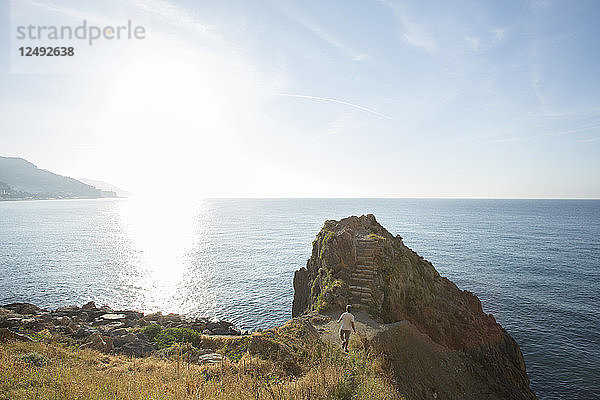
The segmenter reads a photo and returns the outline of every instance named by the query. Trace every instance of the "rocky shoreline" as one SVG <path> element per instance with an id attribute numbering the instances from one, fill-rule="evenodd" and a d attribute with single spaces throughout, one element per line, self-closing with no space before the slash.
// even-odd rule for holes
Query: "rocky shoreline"
<path id="1" fill-rule="evenodd" d="M 157 353 L 160 349 L 153 332 L 171 329 L 174 333 L 192 331 L 198 334 L 213 336 L 221 335 L 236 336 L 246 335 L 250 332 L 240 329 L 230 322 L 205 318 L 195 318 L 177 314 L 164 314 L 160 312 L 148 314 L 131 310 L 114 310 L 107 306 L 98 307 L 91 301 L 81 307 L 74 305 L 48 310 L 29 303 L 12 303 L 0 307 L 0 343 L 10 340 L 31 341 L 31 337 L 43 333 L 47 335 L 58 336 L 80 348 L 90 348 L 107 353 L 142 357 Z M 157 329 L 147 329 L 152 326 Z"/>

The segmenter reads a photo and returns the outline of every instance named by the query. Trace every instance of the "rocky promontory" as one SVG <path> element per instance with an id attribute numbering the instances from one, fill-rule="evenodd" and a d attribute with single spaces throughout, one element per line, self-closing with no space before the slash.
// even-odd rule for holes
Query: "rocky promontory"
<path id="1" fill-rule="evenodd" d="M 454 283 L 440 275 L 431 263 L 404 245 L 401 237 L 393 235 L 378 223 L 373 215 L 346 218 L 339 221 L 327 220 L 314 241 L 311 255 L 306 267 L 295 272 L 294 280 L 293 317 L 318 313 L 333 316 L 349 304 L 365 318 L 382 323 L 382 329 L 368 341 L 370 349 L 382 357 L 400 392 L 414 399 L 440 398 L 459 399 L 536 399 L 535 394 L 530 390 L 524 359 L 517 343 L 496 321 L 492 314 L 484 313 L 479 299 L 471 292 L 459 289 Z"/>

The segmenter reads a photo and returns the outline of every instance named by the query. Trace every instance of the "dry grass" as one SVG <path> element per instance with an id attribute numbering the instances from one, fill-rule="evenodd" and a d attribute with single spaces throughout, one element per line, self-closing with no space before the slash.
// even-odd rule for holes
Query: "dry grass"
<path id="1" fill-rule="evenodd" d="M 0 399 L 214 399 L 370 399 L 400 399 L 377 361 L 368 357 L 358 340 L 351 344 L 353 350 L 349 356 L 330 346 L 302 338 L 301 327 L 287 326 L 257 336 L 260 340 L 247 346 L 240 342 L 216 339 L 213 346 L 224 345 L 224 352 L 232 352 L 239 361 L 226 360 L 219 364 L 202 366 L 185 362 L 182 355 L 173 359 L 133 358 L 106 355 L 89 349 L 77 350 L 56 342 L 12 343 L 0 344 Z M 290 373 L 282 360 L 292 357 L 300 370 Z M 274 347 L 264 343 L 274 343 L 290 351 L 286 355 L 272 354 Z"/>

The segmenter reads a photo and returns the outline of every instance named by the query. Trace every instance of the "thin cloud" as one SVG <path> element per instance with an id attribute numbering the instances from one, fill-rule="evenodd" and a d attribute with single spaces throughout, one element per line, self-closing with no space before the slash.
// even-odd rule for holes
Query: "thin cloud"
<path id="1" fill-rule="evenodd" d="M 100 14 L 87 11 L 82 11 L 69 7 L 63 7 L 53 4 L 47 4 L 39 1 L 31 0 L 21 0 L 20 4 L 28 4 L 33 6 L 41 10 L 49 11 L 57 14 L 79 20 L 90 20 L 99 23 L 109 24 L 109 23 L 114 21 Z"/>
<path id="2" fill-rule="evenodd" d="M 273 2 L 273 5 L 277 7 L 288 16 L 306 28 L 319 38 L 336 48 L 349 58 L 355 61 L 367 61 L 371 60 L 371 56 L 366 53 L 357 51 L 350 46 L 344 43 L 311 20 L 302 15 L 298 12 L 294 12 L 283 7 L 278 3 Z"/>
<path id="3" fill-rule="evenodd" d="M 207 32 L 207 26 L 198 22 L 188 11 L 165 0 L 131 0 L 131 3 L 139 9 L 147 12 L 151 14 L 155 17 L 161 18 L 168 23 L 174 25 L 182 25 L 187 26 L 201 32 Z"/>
<path id="4" fill-rule="evenodd" d="M 381 113 L 372 109 L 360 105 L 337 99 L 306 95 L 295 94 L 283 93 L 278 93 L 277 96 L 290 97 L 308 99 L 322 101 L 331 102 L 345 105 L 356 108 L 363 111 L 373 114 L 386 119 L 393 120 L 394 118 L 390 116 Z"/>
<path id="5" fill-rule="evenodd" d="M 577 142 L 582 143 L 588 143 L 593 142 L 600 141 L 600 137 L 596 137 L 594 138 L 590 138 L 577 140 Z"/>
<path id="6" fill-rule="evenodd" d="M 392 1 L 384 0 L 380 0 L 381 3 L 390 8 L 391 8 L 394 14 L 404 29 L 403 40 L 410 45 L 423 49 L 431 53 L 436 52 L 438 47 L 436 41 L 427 34 L 424 31 L 419 24 L 415 23 L 412 19 L 410 19 L 407 13 L 404 9 L 401 4 Z"/>
<path id="7" fill-rule="evenodd" d="M 550 132 L 543 133 L 535 135 L 523 136 L 517 136 L 497 139 L 493 142 L 511 142 L 531 140 L 543 138 L 557 137 L 564 136 L 596 129 L 600 128 L 600 123 L 596 122 L 595 123 L 585 126 L 578 128 L 566 130 Z M 591 139 L 581 139 L 575 140 L 578 142 L 593 142 L 597 140 L 597 138 L 593 138 Z"/>
<path id="8" fill-rule="evenodd" d="M 464 39 L 470 43 L 473 50 L 474 51 L 478 51 L 480 46 L 480 40 L 477 38 L 468 36 Z"/>
<path id="9" fill-rule="evenodd" d="M 496 28 L 498 29 L 494 29 L 490 32 L 493 34 L 493 40 L 495 43 L 499 43 L 503 42 L 506 38 L 506 29 L 504 28 Z"/>

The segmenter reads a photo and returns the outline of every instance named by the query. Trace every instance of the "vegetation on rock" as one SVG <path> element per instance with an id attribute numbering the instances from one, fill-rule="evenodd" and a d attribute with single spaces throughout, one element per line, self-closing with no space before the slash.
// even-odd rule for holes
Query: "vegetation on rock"
<path id="1" fill-rule="evenodd" d="M 39 342 L 8 342 L 0 345 L 0 400 L 14 400 L 34 398 L 49 399 L 228 399 L 401 399 L 379 361 L 368 353 L 360 341 L 352 340 L 350 356 L 344 355 L 336 348 L 319 340 L 312 327 L 303 320 L 293 320 L 281 327 L 243 337 L 215 337 L 200 335 L 202 345 L 227 356 L 215 364 L 200 364 L 189 361 L 185 351 L 186 347 L 176 343 L 171 346 L 172 352 L 165 352 L 165 358 L 149 357 L 140 358 L 104 354 L 95 350 L 69 347 L 53 338 Z M 37 366 L 30 362 L 33 352 L 46 362 Z"/>

